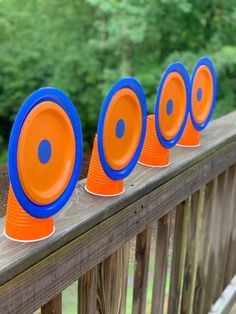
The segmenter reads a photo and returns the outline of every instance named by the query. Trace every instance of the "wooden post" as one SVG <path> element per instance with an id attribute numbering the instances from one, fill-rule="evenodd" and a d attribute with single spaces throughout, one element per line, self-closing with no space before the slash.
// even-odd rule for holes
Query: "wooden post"
<path id="1" fill-rule="evenodd" d="M 212 293 L 213 285 L 215 274 L 215 251 L 216 243 L 215 245 L 216 239 L 216 228 L 218 217 L 219 212 L 217 206 L 218 179 L 217 176 L 213 181 L 211 187 L 209 183 L 206 197 L 206 201 L 209 200 L 206 204 L 206 210 L 210 209 L 212 211 L 211 218 L 211 226 L 206 228 L 210 228 L 209 243 L 206 243 L 208 252 L 208 259 L 205 264 L 206 268 L 206 280 L 203 284 L 202 300 L 200 305 L 201 313 L 206 313 L 210 310 L 212 303 Z"/>
<path id="2" fill-rule="evenodd" d="M 193 309 L 193 313 L 203 314 L 207 313 L 209 309 L 208 304 L 207 295 L 209 292 L 209 271 L 211 266 L 210 262 L 210 257 L 212 253 L 212 244 L 211 246 L 212 238 L 212 234 L 214 226 L 213 223 L 213 219 L 215 207 L 217 187 L 217 179 L 209 182 L 206 186 L 205 190 L 205 194 L 203 207 L 202 222 L 202 226 L 200 238 L 200 249 L 199 254 L 197 275 L 195 287 L 194 304 Z"/>
<path id="3" fill-rule="evenodd" d="M 117 314 L 125 314 L 126 303 L 127 281 L 128 273 L 129 251 L 129 242 L 107 258 L 101 263 L 98 265 L 97 290 L 97 313 L 104 314 L 108 314 L 112 313 Z"/>
<path id="4" fill-rule="evenodd" d="M 235 229 L 236 223 L 236 166 L 234 166 L 230 168 L 230 173 L 232 177 L 233 175 L 233 181 L 228 183 L 228 187 L 230 190 L 231 195 L 230 196 L 230 208 L 229 229 L 228 247 L 226 257 L 225 273 L 224 278 L 224 286 L 228 285 L 236 271 L 235 267 L 236 261 L 236 233 Z M 231 185 L 231 189 L 230 187 L 229 185 Z"/>
<path id="5" fill-rule="evenodd" d="M 62 312 L 62 295 L 61 293 L 55 297 L 51 300 L 45 305 L 41 308 L 41 314 L 61 314 Z"/>
<path id="6" fill-rule="evenodd" d="M 230 283 L 227 286 L 224 290 L 220 297 L 219 297 L 216 302 L 212 307 L 210 312 L 209 310 L 209 314 L 227 314 L 229 313 L 234 314 L 236 310 L 236 304 L 235 306 L 236 298 L 236 276 L 234 276 Z"/>
<path id="7" fill-rule="evenodd" d="M 146 229 L 137 236 L 136 240 L 135 263 L 135 269 L 133 289 L 133 301 L 132 314 L 140 314 L 145 313 L 146 305 L 147 284 L 148 280 L 149 255 L 150 251 L 151 235 L 151 229 Z"/>
<path id="8" fill-rule="evenodd" d="M 236 185 L 235 166 L 231 166 L 227 171 L 227 174 L 223 199 L 224 200 L 223 209 L 224 207 L 222 222 L 222 229 L 223 229 L 221 241 L 222 263 L 222 272 L 219 284 L 219 290 L 221 293 L 229 283 L 232 278 L 226 279 L 226 275 L 228 270 L 227 264 L 228 262 L 229 254 L 230 236 L 232 231 L 235 227 L 233 223 L 234 210 L 235 204 L 234 205 L 235 199 L 235 191 Z"/>
<path id="9" fill-rule="evenodd" d="M 88 314 L 95 314 L 96 312 L 96 306 L 97 286 L 97 267 L 94 267 L 93 269 L 88 272 L 79 279 L 78 286 L 78 313 L 81 314 L 85 313 Z"/>
<path id="10" fill-rule="evenodd" d="M 227 171 L 218 176 L 218 184 L 216 198 L 216 211 L 215 216 L 216 220 L 214 226 L 214 234 L 213 238 L 214 246 L 214 259 L 212 267 L 211 265 L 211 270 L 214 274 L 214 275 L 211 287 L 211 297 L 210 295 L 211 304 L 213 304 L 221 294 L 220 287 L 222 273 L 223 259 L 222 241 L 224 240 L 225 227 L 227 228 L 229 226 L 225 226 L 225 220 L 227 208 L 225 208 L 225 194 L 227 179 Z"/>
<path id="11" fill-rule="evenodd" d="M 171 270 L 171 278 L 168 309 L 168 314 L 178 313 L 180 309 L 181 304 L 182 292 L 183 281 L 184 271 L 184 267 L 186 255 L 187 230 L 187 228 L 189 221 L 190 203 L 190 199 L 188 199 L 178 206 L 176 210 L 175 225 L 174 235 L 173 252 Z"/>
<path id="12" fill-rule="evenodd" d="M 193 313 L 193 307 L 195 287 L 197 275 L 197 269 L 199 254 L 200 237 L 201 233 L 202 217 L 203 206 L 204 194 L 204 187 L 201 190 L 194 193 L 192 197 L 191 207 L 190 212 L 190 219 L 188 227 L 187 242 L 187 248 L 184 273 L 183 290 L 182 298 L 181 311 L 183 313 Z"/>
<path id="13" fill-rule="evenodd" d="M 158 221 L 157 231 L 156 246 L 155 264 L 154 277 L 154 281 L 152 299 L 152 304 L 151 313 L 156 314 L 163 313 L 163 308 L 165 295 L 166 279 L 166 275 L 168 264 L 169 241 L 171 225 L 171 213 L 169 213 L 164 216 Z"/>

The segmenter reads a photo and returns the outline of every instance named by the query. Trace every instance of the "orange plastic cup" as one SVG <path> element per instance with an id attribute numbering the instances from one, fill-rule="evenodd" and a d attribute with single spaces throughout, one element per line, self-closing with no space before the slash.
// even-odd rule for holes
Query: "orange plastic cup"
<path id="1" fill-rule="evenodd" d="M 124 191 L 124 180 L 113 180 L 108 177 L 104 171 L 101 164 L 98 151 L 97 136 L 96 134 L 94 141 L 91 159 L 89 167 L 86 185 L 85 187 L 86 191 L 92 194 L 102 196 L 113 196 L 122 194 Z"/>
<path id="2" fill-rule="evenodd" d="M 146 166 L 153 167 L 165 167 L 169 165 L 170 163 L 170 151 L 162 146 L 158 138 L 156 133 L 155 122 L 155 115 L 153 114 L 147 116 L 147 127 L 145 139 L 144 144 L 141 155 L 139 159 L 139 164 Z"/>
<path id="3" fill-rule="evenodd" d="M 21 242 L 32 242 L 42 240 L 47 238 L 53 234 L 55 230 L 54 225 L 53 219 L 52 217 L 44 219 L 39 219 L 31 216 L 21 207 L 16 198 L 11 186 L 10 184 L 9 189 L 8 200 L 6 218 L 4 234 L 9 239 Z"/>
<path id="4" fill-rule="evenodd" d="M 190 117 L 188 117 L 188 118 L 185 129 L 177 145 L 179 146 L 188 147 L 196 147 L 200 146 L 200 132 L 195 129 L 192 123 L 192 121 Z"/>

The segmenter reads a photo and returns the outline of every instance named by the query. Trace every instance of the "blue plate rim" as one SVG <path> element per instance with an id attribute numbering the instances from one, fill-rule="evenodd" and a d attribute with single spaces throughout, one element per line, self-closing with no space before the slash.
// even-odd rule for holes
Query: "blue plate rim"
<path id="1" fill-rule="evenodd" d="M 108 93 L 103 103 L 100 113 L 97 130 L 98 146 L 99 155 L 100 161 L 105 172 L 107 176 L 113 180 L 121 180 L 127 177 L 132 171 L 136 165 L 140 156 L 144 142 L 146 130 L 146 123 L 147 111 L 146 98 L 142 87 L 140 83 L 135 79 L 131 77 L 126 77 L 121 79 L 117 82 L 113 86 Z M 110 103 L 113 97 L 119 90 L 124 88 L 129 88 L 135 93 L 139 100 L 141 108 L 142 116 L 142 129 L 139 143 L 136 151 L 128 165 L 120 170 L 116 170 L 111 167 L 108 163 L 106 159 L 104 150 L 103 145 L 103 128 L 105 120 L 106 113 L 108 109 Z"/>
<path id="2" fill-rule="evenodd" d="M 190 110 L 190 78 L 188 73 L 186 69 L 183 64 L 179 62 L 175 62 L 170 65 L 162 77 L 160 83 L 157 93 L 154 112 L 155 112 L 155 119 L 156 131 L 158 138 L 160 142 L 164 147 L 169 149 L 176 145 L 180 139 L 184 131 L 187 121 Z M 186 97 L 187 101 L 186 106 L 186 110 L 184 118 L 182 125 L 177 134 L 173 139 L 169 140 L 166 139 L 162 134 L 160 129 L 159 118 L 159 112 L 160 100 L 163 88 L 168 75 L 173 72 L 178 72 L 181 76 L 182 77 L 186 87 Z"/>
<path id="3" fill-rule="evenodd" d="M 83 152 L 83 144 L 81 122 L 77 111 L 68 96 L 58 89 L 51 87 L 43 87 L 34 92 L 25 100 L 18 113 L 14 122 L 10 136 L 8 152 L 8 170 L 11 184 L 15 195 L 22 208 L 29 214 L 36 218 L 47 218 L 57 213 L 68 201 L 75 187 L 78 180 L 81 168 Z M 71 122 L 75 136 L 76 147 L 75 164 L 71 178 L 65 190 L 57 200 L 47 205 L 39 205 L 31 201 L 26 195 L 21 184 L 17 167 L 17 158 L 18 144 L 21 130 L 25 120 L 32 109 L 36 106 L 45 101 L 52 101 L 61 107 L 67 114 Z"/>

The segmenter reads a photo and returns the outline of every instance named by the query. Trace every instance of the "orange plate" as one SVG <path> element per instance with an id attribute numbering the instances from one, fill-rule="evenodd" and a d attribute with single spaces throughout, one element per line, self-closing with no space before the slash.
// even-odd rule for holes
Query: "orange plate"
<path id="1" fill-rule="evenodd" d="M 21 130 L 18 147 L 17 162 L 19 175 L 23 190 L 29 199 L 33 202 L 40 205 L 45 205 L 54 202 L 64 191 L 67 186 L 73 172 L 75 160 L 75 137 L 71 123 L 67 115 L 59 105 L 50 101 L 45 101 L 33 109 L 28 115 Z M 46 142 L 46 152 L 42 147 Z"/>
<path id="2" fill-rule="evenodd" d="M 192 104 L 192 111 L 195 121 L 200 124 L 204 122 L 207 118 L 208 117 L 211 110 L 213 98 L 213 82 L 212 75 L 209 68 L 205 65 L 201 65 L 197 70 L 193 83 L 192 88 L 192 94 L 191 98 Z"/>
<path id="3" fill-rule="evenodd" d="M 187 97 L 186 93 L 186 89 L 184 81 L 180 74 L 177 72 L 173 72 L 168 75 L 163 86 L 162 92 L 160 100 L 159 115 L 159 120 L 160 130 L 162 135 L 165 139 L 170 140 L 176 137 L 183 123 L 186 113 Z M 169 101 L 173 102 L 171 108 L 168 108 Z"/>
<path id="4" fill-rule="evenodd" d="M 142 113 L 139 101 L 135 93 L 130 88 L 122 88 L 113 96 L 106 114 L 104 125 L 103 140 L 103 144 L 105 156 L 109 166 L 115 170 L 120 170 L 127 166 L 135 153 L 139 144 L 142 128 Z"/>

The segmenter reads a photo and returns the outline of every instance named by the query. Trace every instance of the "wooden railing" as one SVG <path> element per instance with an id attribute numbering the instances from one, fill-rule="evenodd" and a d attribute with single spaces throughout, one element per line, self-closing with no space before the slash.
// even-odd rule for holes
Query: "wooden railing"
<path id="1" fill-rule="evenodd" d="M 206 313 L 211 310 L 215 313 L 212 304 L 219 301 L 224 288 L 230 288 L 230 282 L 236 272 L 236 111 L 218 120 L 213 121 L 202 135 L 202 145 L 198 148 L 176 148 L 171 151 L 171 166 L 162 169 L 146 168 L 138 165 L 133 173 L 125 182 L 126 190 L 120 197 L 104 198 L 90 195 L 84 191 L 84 180 L 80 181 L 71 199 L 63 210 L 55 218 L 56 232 L 50 239 L 36 243 L 19 243 L 8 240 L 2 235 L 4 224 L 4 217 L 0 219 L 0 313 L 32 313 L 41 307 L 41 313 L 62 313 L 62 291 L 73 282 L 78 281 L 78 312 L 83 314 L 102 313 L 109 314 L 131 312 L 135 314 L 149 312 L 153 314 L 164 313 Z M 135 244 L 133 290 L 132 306 L 126 305 L 127 279 L 130 275 L 129 266 L 133 258 L 128 256 Z M 147 308 L 147 292 L 150 280 L 153 284 L 150 312 Z M 154 250 L 154 272 L 149 272 L 150 256 Z M 233 304 L 235 293 L 231 293 L 227 307 Z M 0 189 L 4 190 L 0 181 Z M 226 309 L 226 304 L 220 313 Z"/>

